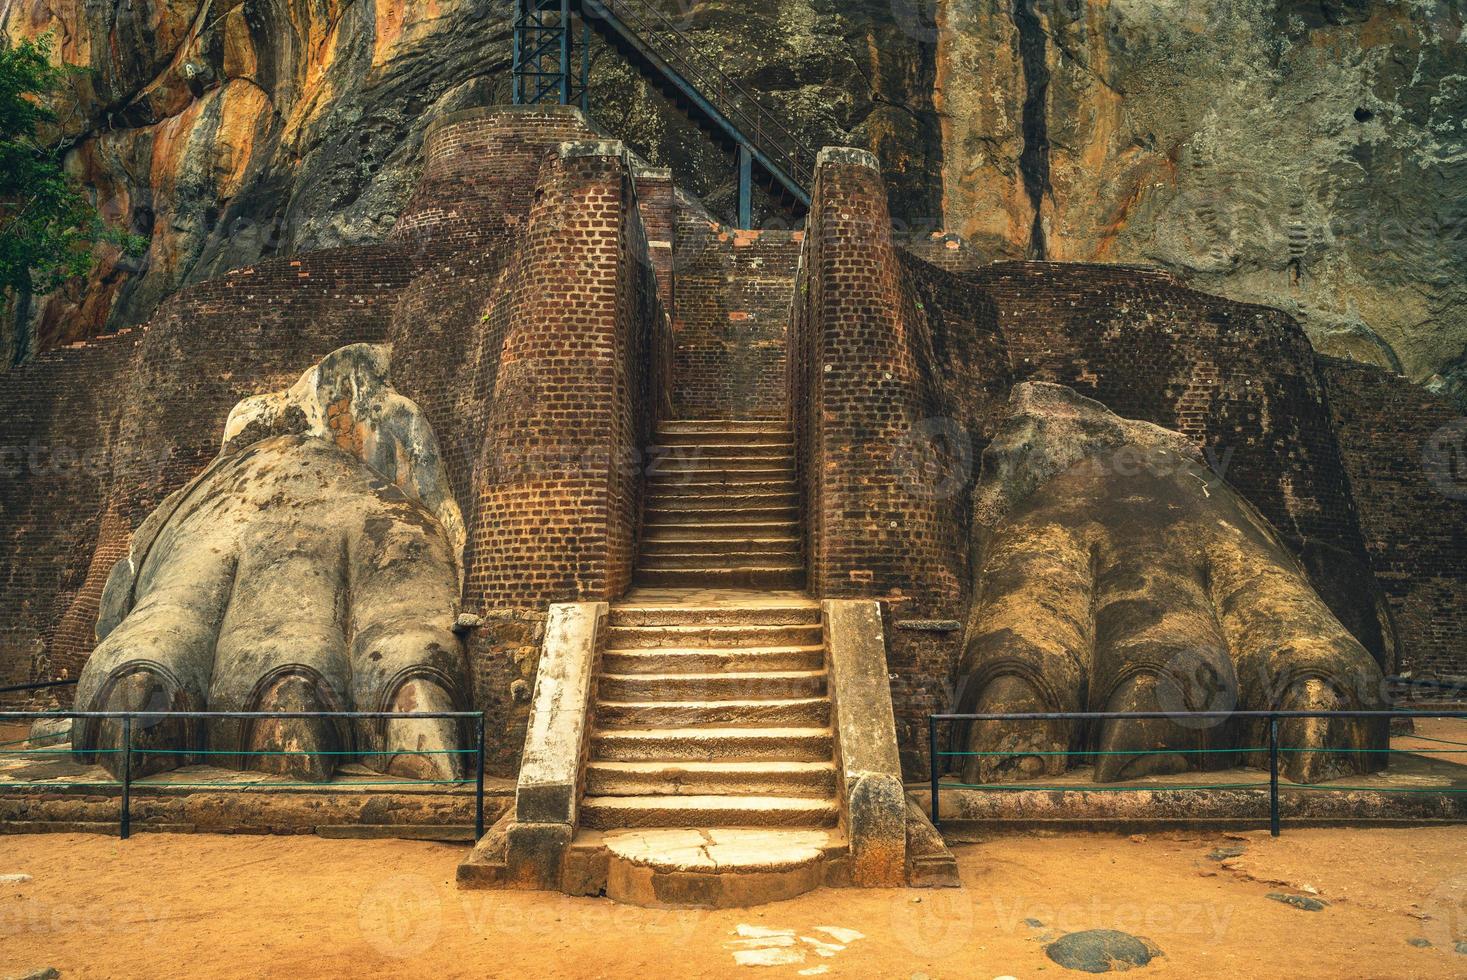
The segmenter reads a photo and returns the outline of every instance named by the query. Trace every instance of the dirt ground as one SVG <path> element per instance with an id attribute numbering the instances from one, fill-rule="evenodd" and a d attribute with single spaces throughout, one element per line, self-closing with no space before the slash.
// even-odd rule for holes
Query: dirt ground
<path id="1" fill-rule="evenodd" d="M 957 849 L 966 888 L 946 891 L 825 890 L 761 909 L 712 912 L 647 910 L 545 893 L 459 892 L 452 881 L 464 847 L 415 842 L 322 840 L 312 837 L 138 835 L 126 843 L 102 836 L 47 835 L 0 837 L 0 874 L 30 874 L 29 882 L 0 882 L 0 978 L 54 966 L 63 977 L 252 976 L 725 977 L 1033 978 L 1073 975 L 1044 956 L 1043 944 L 1068 931 L 1111 927 L 1149 938 L 1165 953 L 1134 976 L 1467 977 L 1467 956 L 1453 947 L 1467 936 L 1467 828 L 1288 830 L 1276 841 L 1264 834 L 1176 833 L 1137 839 L 1097 835 L 1003 837 Z M 1320 912 L 1304 911 L 1265 898 L 1278 891 L 1317 896 L 1330 904 Z M 764 948 L 790 963 L 759 967 L 738 964 L 734 954 Z M 1240 846 L 1243 855 L 1218 861 L 1210 852 Z"/>

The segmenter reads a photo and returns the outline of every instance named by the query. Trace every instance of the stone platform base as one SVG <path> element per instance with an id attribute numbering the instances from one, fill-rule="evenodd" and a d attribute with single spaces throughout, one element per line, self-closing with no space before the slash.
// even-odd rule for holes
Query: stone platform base
<path id="1" fill-rule="evenodd" d="M 606 852 L 605 894 L 617 902 L 645 907 L 680 908 L 724 908 L 757 905 L 793 898 L 826 883 L 828 875 L 838 877 L 847 857 L 846 845 L 825 832 L 727 829 L 716 828 L 703 830 L 662 830 L 613 832 L 600 841 Z"/>
<path id="2" fill-rule="evenodd" d="M 344 768 L 331 783 L 305 787 L 286 777 L 237 772 L 204 766 L 192 766 L 134 782 L 130 808 L 132 832 L 263 834 L 308 834 L 344 838 L 398 838 L 472 842 L 474 835 L 474 787 L 398 781 L 391 788 L 381 785 L 388 778 L 353 765 Z M 121 789 L 101 767 L 74 763 L 68 755 L 53 757 L 0 754 L 0 833 L 91 832 L 115 835 L 120 831 Z M 513 782 L 490 777 L 485 784 L 485 821 L 490 825 L 509 808 L 513 798 Z"/>
<path id="3" fill-rule="evenodd" d="M 941 832 L 949 841 L 1009 830 L 1088 830 L 1126 832 L 1167 829 L 1252 829 L 1269 827 L 1268 774 L 1252 770 L 1180 774 L 1100 787 L 1089 780 L 1088 769 L 1078 769 L 1043 784 L 1053 788 L 992 790 L 956 787 L 947 779 L 940 793 Z M 1467 767 L 1407 756 L 1388 773 L 1342 779 L 1313 786 L 1280 783 L 1279 813 L 1285 826 L 1360 825 L 1413 825 L 1437 823 L 1467 823 Z M 926 784 L 909 784 L 908 797 L 925 812 L 930 812 L 930 790 Z"/>

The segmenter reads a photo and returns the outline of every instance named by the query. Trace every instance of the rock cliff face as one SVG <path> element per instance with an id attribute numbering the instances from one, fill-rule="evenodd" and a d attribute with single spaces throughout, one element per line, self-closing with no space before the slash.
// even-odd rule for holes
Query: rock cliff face
<path id="1" fill-rule="evenodd" d="M 810 142 L 867 145 L 881 157 L 897 221 L 918 234 L 941 228 L 962 234 L 986 256 L 1160 264 L 1207 291 L 1282 308 L 1300 318 L 1320 350 L 1377 364 L 1461 394 L 1467 371 L 1467 59 L 1458 0 L 677 0 L 657 0 L 690 39 L 790 118 Z M 270 255 L 382 238 L 411 187 L 423 127 L 432 116 L 473 103 L 508 99 L 509 3 L 465 0 L 136 0 L 120 5 L 64 0 L 8 0 L 2 22 L 12 37 L 54 30 L 67 59 L 96 69 L 78 88 L 65 130 L 72 169 L 96 187 L 104 210 L 152 238 L 145 260 L 124 265 L 108 254 L 87 286 L 28 304 L 30 342 L 48 345 L 142 320 L 176 287 Z M 728 206 L 731 165 L 607 51 L 595 52 L 592 115 L 717 208 Z"/>
<path id="2" fill-rule="evenodd" d="M 1281 308 L 1301 319 L 1318 348 L 1428 380 L 1461 354 L 1467 341 L 1463 271 L 1467 264 L 1467 53 L 1462 46 L 1462 8 L 1457 2 L 1350 0 L 942 0 L 937 89 L 942 118 L 946 224 L 989 252 L 1059 259 L 1159 263 L 1208 291 Z"/>

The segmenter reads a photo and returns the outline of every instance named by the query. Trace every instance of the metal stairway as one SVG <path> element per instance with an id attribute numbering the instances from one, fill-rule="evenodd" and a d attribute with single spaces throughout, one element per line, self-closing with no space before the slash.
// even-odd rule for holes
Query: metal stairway
<path id="1" fill-rule="evenodd" d="M 739 188 L 738 224 L 746 229 L 752 222 L 752 185 L 757 180 L 786 210 L 807 210 L 815 156 L 783 122 L 713 62 L 694 50 L 672 20 L 649 0 L 516 0 L 513 61 L 515 104 L 554 102 L 588 108 L 589 48 L 593 31 L 655 86 L 717 144 L 735 156 Z"/>

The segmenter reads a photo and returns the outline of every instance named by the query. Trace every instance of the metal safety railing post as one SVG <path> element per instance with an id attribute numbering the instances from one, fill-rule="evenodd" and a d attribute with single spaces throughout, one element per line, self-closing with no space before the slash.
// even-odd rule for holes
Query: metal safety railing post
<path id="1" fill-rule="evenodd" d="M 1279 797 L 1279 745 L 1277 716 L 1271 714 L 1268 719 L 1269 731 L 1270 810 L 1270 832 L 1273 837 L 1279 836 L 1280 830 Z"/>
<path id="2" fill-rule="evenodd" d="M 483 712 L 477 714 L 476 723 L 477 770 L 476 777 L 475 830 L 475 841 L 482 839 L 485 831 L 484 822 L 485 741 L 485 724 Z"/>
<path id="3" fill-rule="evenodd" d="M 130 808 L 132 753 L 132 716 L 128 714 L 123 716 L 123 772 L 120 821 L 120 839 L 127 840 L 130 836 Z"/>

